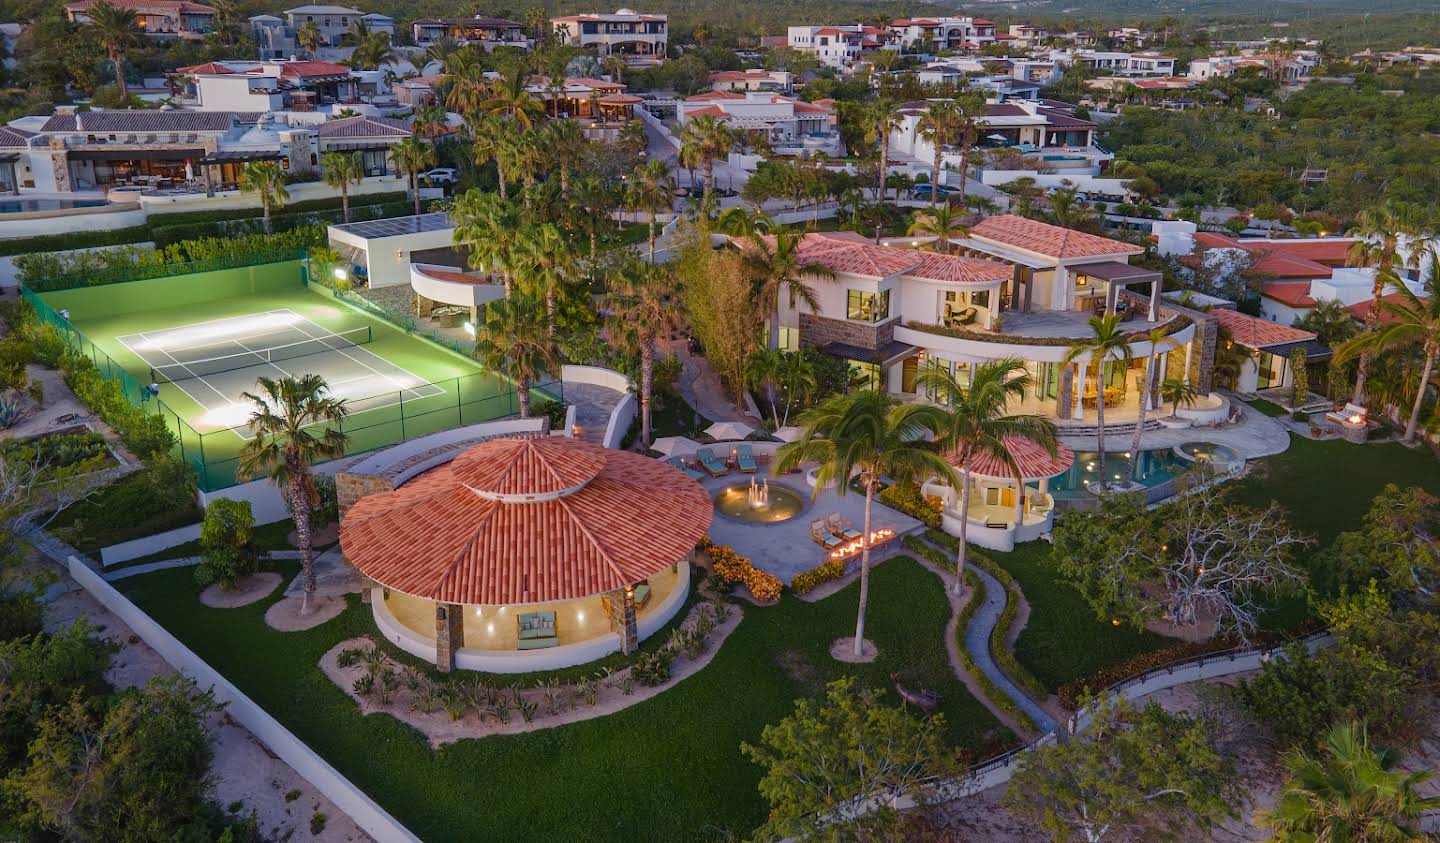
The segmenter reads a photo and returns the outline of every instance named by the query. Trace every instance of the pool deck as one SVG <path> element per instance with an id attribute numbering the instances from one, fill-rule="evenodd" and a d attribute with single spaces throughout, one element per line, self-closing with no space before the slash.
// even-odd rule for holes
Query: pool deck
<path id="1" fill-rule="evenodd" d="M 802 473 L 796 472 L 777 478 L 770 475 L 765 465 L 757 474 L 751 475 L 733 471 L 725 477 L 705 479 L 702 484 L 711 495 L 730 485 L 748 485 L 751 476 L 769 480 L 772 487 L 780 484 L 802 495 L 808 506 L 792 519 L 778 523 L 761 523 L 747 522 L 716 514 L 708 534 L 715 542 L 729 546 L 750 559 L 756 566 L 777 576 L 787 583 L 796 575 L 824 562 L 824 550 L 810 538 L 810 523 L 837 512 L 857 529 L 863 526 L 865 498 L 854 491 L 841 495 L 833 491 L 823 491 L 813 500 Z M 923 529 L 923 523 L 875 501 L 872 510 L 872 530 L 889 527 L 900 536 Z"/>
<path id="2" fill-rule="evenodd" d="M 1199 441 L 1229 446 L 1247 460 L 1279 454 L 1288 449 L 1290 442 L 1289 432 L 1278 421 L 1266 416 L 1232 396 L 1232 406 L 1240 407 L 1243 417 L 1237 424 L 1214 427 L 1193 427 L 1147 431 L 1142 434 L 1141 449 L 1146 450 L 1172 447 L 1188 442 Z M 1061 431 L 1061 441 L 1076 451 L 1097 451 L 1097 437 L 1093 435 L 1072 436 Z M 1106 451 L 1129 451 L 1133 440 L 1131 433 L 1115 434 L 1106 435 Z M 1155 417 L 1168 416 L 1168 411 L 1161 410 Z"/>

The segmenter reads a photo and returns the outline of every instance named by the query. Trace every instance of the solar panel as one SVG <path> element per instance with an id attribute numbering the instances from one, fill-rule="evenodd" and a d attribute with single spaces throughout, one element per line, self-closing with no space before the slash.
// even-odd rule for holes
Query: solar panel
<path id="1" fill-rule="evenodd" d="M 452 229 L 454 225 L 445 211 L 421 215 L 364 221 L 334 226 L 337 230 L 366 239 L 377 239 Z"/>

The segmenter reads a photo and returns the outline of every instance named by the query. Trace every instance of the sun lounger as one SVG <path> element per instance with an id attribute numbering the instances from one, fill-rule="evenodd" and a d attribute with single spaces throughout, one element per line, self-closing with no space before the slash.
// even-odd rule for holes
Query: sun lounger
<path id="1" fill-rule="evenodd" d="M 709 448 L 701 448 L 697 454 L 705 471 L 713 477 L 718 477 L 725 476 L 729 471 L 728 467 L 721 461 L 717 461 L 713 454 Z"/>
<path id="2" fill-rule="evenodd" d="M 740 471 L 744 473 L 757 473 L 758 467 L 750 444 L 742 444 L 737 447 L 736 456 L 737 465 Z"/>
<path id="3" fill-rule="evenodd" d="M 666 459 L 666 463 L 680 470 L 693 479 L 698 481 L 703 479 L 707 476 L 702 472 L 688 466 L 683 458 L 677 456 Z"/>
<path id="4" fill-rule="evenodd" d="M 823 521 L 814 521 L 811 525 L 811 536 L 814 541 L 821 545 L 827 550 L 839 549 L 844 543 L 842 539 L 831 534 L 827 529 Z"/>
<path id="5" fill-rule="evenodd" d="M 833 513 L 826 518 L 826 526 L 831 534 L 837 536 L 846 541 L 851 541 L 862 537 L 862 533 L 856 530 L 849 524 L 837 513 Z"/>
<path id="6" fill-rule="evenodd" d="M 1342 411 L 1335 411 L 1327 412 L 1324 417 L 1326 421 L 1332 421 L 1338 424 L 1343 424 L 1350 418 L 1356 416 L 1365 418 L 1367 413 L 1366 409 L 1355 404 L 1347 402 Z"/>

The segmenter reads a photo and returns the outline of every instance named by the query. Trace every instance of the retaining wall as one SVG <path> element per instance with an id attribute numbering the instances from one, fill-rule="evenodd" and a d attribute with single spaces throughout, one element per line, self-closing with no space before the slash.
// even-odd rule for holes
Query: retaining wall
<path id="1" fill-rule="evenodd" d="M 91 569 L 73 556 L 68 561 L 69 574 L 99 602 L 118 617 L 177 671 L 193 680 L 202 688 L 210 688 L 231 717 L 343 811 L 362 829 L 379 841 L 420 841 L 417 837 L 268 713 Z"/>
<path id="2" fill-rule="evenodd" d="M 184 526 L 153 535 L 104 547 L 100 551 L 100 563 L 106 567 L 148 555 L 199 539 L 201 532 L 201 523 Z"/>

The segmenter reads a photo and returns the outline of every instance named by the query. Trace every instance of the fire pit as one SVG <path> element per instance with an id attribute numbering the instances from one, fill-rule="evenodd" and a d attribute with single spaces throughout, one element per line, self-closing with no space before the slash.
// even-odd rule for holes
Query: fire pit
<path id="1" fill-rule="evenodd" d="M 1366 441 L 1369 427 L 1366 417 L 1357 413 L 1343 418 L 1340 424 L 1344 438 L 1351 443 L 1362 444 Z"/>

